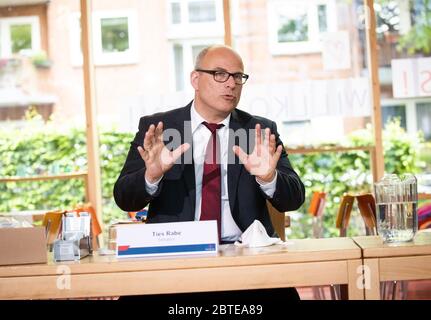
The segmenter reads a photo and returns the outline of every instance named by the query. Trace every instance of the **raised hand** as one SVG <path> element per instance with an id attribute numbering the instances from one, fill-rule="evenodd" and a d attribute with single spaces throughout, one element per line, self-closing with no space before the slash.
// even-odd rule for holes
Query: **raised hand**
<path id="1" fill-rule="evenodd" d="M 173 165 L 180 156 L 190 148 L 190 144 L 186 143 L 181 145 L 173 151 L 169 151 L 166 147 L 163 141 L 163 123 L 159 122 L 156 126 L 152 124 L 149 128 L 144 137 L 143 146 L 138 146 L 138 151 L 145 163 L 146 168 L 145 177 L 149 183 L 153 183 L 159 180 Z"/>
<path id="2" fill-rule="evenodd" d="M 262 144 L 262 132 L 260 124 L 256 124 L 255 129 L 255 147 L 252 153 L 249 155 L 242 150 L 239 146 L 234 146 L 233 150 L 249 173 L 255 176 L 262 183 L 270 182 L 274 179 L 277 164 L 282 152 L 282 145 L 276 146 L 275 134 L 271 134 L 269 127 L 264 130 L 264 138 Z"/>

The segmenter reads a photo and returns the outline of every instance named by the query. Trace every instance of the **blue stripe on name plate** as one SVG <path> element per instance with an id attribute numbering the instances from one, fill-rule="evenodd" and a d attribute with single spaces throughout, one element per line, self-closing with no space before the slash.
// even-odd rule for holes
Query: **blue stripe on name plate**
<path id="1" fill-rule="evenodd" d="M 122 256 L 123 255 L 151 254 L 174 253 L 188 252 L 207 251 L 215 251 L 216 246 L 213 242 L 212 244 L 200 244 L 186 245 L 166 246 L 144 247 L 129 248 L 126 250 L 118 251 L 118 255 Z"/>

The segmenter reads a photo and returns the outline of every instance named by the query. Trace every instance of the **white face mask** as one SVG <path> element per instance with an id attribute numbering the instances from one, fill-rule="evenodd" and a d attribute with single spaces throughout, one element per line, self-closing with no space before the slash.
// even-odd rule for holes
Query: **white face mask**
<path id="1" fill-rule="evenodd" d="M 269 246 L 275 244 L 283 243 L 280 238 L 273 238 L 269 237 L 267 233 L 265 228 L 259 220 L 255 220 L 240 237 L 240 241 L 235 242 L 235 245 L 239 246 L 248 247 L 260 247 Z"/>

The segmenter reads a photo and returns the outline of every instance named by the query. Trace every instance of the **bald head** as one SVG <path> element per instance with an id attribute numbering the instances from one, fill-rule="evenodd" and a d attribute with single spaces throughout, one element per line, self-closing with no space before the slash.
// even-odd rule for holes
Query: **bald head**
<path id="1" fill-rule="evenodd" d="M 238 83 L 238 75 L 243 79 L 244 68 L 242 60 L 238 53 L 231 48 L 223 45 L 215 45 L 204 48 L 197 57 L 196 61 L 195 68 L 190 75 L 191 83 L 195 91 L 194 105 L 196 110 L 207 122 L 214 123 L 218 123 L 227 117 L 237 105 L 240 99 L 242 88 L 242 83 Z M 229 76 L 220 80 L 220 74 Z"/>
<path id="2" fill-rule="evenodd" d="M 225 45 L 210 45 L 212 46 L 208 46 L 201 50 L 196 59 L 195 64 L 195 70 L 200 69 L 205 67 L 205 63 L 208 58 L 211 58 L 212 55 L 225 54 L 231 55 L 232 58 L 237 59 L 240 64 L 243 70 L 244 68 L 242 60 L 242 59 L 239 54 L 230 47 Z"/>

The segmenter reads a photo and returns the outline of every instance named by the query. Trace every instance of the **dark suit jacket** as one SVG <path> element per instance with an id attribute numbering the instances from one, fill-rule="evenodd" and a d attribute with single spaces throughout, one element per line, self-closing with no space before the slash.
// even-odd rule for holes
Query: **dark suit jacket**
<path id="1" fill-rule="evenodd" d="M 139 129 L 131 145 L 126 161 L 119 177 L 114 186 L 114 197 L 118 206 L 125 211 L 137 211 L 143 208 L 149 203 L 147 223 L 193 221 L 195 216 L 195 180 L 194 165 L 192 161 L 192 147 L 185 153 L 182 159 L 191 159 L 188 163 L 183 161 L 173 166 L 163 177 L 155 194 L 151 196 L 146 192 L 145 183 L 145 164 L 137 150 L 138 146 L 143 144 L 144 135 L 151 124 L 157 125 L 158 121 L 163 121 L 165 129 L 176 129 L 181 133 L 182 141 L 174 144 L 173 148 L 184 142 L 192 143 L 190 120 L 191 103 L 185 107 L 162 113 L 141 117 L 139 125 Z M 233 144 L 238 145 L 239 138 L 229 137 L 229 161 L 227 173 L 229 202 L 232 215 L 239 228 L 244 232 L 255 219 L 260 220 L 265 227 L 269 235 L 274 235 L 274 231 L 266 205 L 267 198 L 275 208 L 281 212 L 295 210 L 303 204 L 305 191 L 302 182 L 291 166 L 284 148 L 277 166 L 278 173 L 275 193 L 271 199 L 263 192 L 253 176 L 249 174 L 232 151 Z M 251 115 L 236 108 L 232 113 L 229 125 L 229 129 L 236 131 L 242 128 L 247 130 L 254 129 L 258 122 L 262 128 L 269 127 L 276 136 L 277 146 L 282 144 L 274 122 L 264 118 Z M 251 153 L 254 147 L 254 133 L 249 138 L 250 148 L 246 152 Z M 189 125 L 183 125 L 187 120 Z"/>

